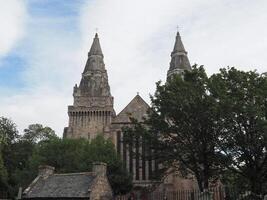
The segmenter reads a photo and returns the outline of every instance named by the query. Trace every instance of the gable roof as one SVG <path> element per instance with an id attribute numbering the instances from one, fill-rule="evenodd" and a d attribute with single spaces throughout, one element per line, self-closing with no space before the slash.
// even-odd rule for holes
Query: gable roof
<path id="1" fill-rule="evenodd" d="M 141 122 L 143 121 L 143 119 L 146 115 L 149 108 L 150 108 L 148 104 L 143 100 L 141 96 L 137 94 L 130 102 L 115 118 L 113 122 L 114 123 L 129 123 L 131 122 L 130 118 L 133 118 Z"/>
<path id="2" fill-rule="evenodd" d="M 47 177 L 38 176 L 31 186 L 25 192 L 23 198 L 31 198 L 29 199 L 36 198 L 88 198 L 89 200 L 90 194 L 90 189 L 93 184 L 95 177 L 96 177 L 94 173 L 87 172 L 83 173 L 79 173 L 59 174 L 54 174 Z"/>

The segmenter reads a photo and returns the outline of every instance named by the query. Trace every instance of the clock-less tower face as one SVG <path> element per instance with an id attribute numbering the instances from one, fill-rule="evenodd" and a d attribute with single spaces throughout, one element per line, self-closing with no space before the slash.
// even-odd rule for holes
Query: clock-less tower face
<path id="1" fill-rule="evenodd" d="M 114 115 L 113 102 L 113 97 L 111 96 L 109 83 L 108 82 L 108 77 L 103 58 L 104 58 L 100 45 L 97 33 L 90 50 L 88 54 L 88 58 L 82 76 L 79 86 L 75 85 L 73 93 L 74 101 L 73 105 L 68 107 L 69 121 L 69 125 L 67 129 L 64 133 L 66 137 L 73 138 L 86 138 L 90 139 L 94 138 L 98 134 L 107 134 L 105 130 L 108 130 Z"/>

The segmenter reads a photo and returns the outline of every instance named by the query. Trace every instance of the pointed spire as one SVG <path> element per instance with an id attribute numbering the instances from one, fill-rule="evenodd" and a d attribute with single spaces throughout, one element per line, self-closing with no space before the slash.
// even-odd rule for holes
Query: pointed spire
<path id="1" fill-rule="evenodd" d="M 181 37 L 179 32 L 177 32 L 176 39 L 174 47 L 172 54 L 176 53 L 177 52 L 183 52 L 187 54 L 187 52 L 185 50 L 184 46 L 182 42 Z"/>
<path id="2" fill-rule="evenodd" d="M 104 58 L 100 45 L 98 34 L 96 33 L 90 50 L 88 54 L 88 58 L 83 72 L 79 87 L 78 88 L 74 88 L 74 96 L 87 96 L 93 97 L 106 96 L 110 96 L 110 89 L 108 81 L 108 77 L 106 69 L 105 70 Z"/>
<path id="3" fill-rule="evenodd" d="M 169 69 L 167 75 L 167 79 L 173 75 L 174 74 L 181 74 L 186 70 L 191 70 L 191 66 L 189 60 L 187 56 L 187 53 L 182 42 L 182 40 L 179 32 L 177 32 L 174 48 L 171 54 L 171 60 Z"/>
<path id="4" fill-rule="evenodd" d="M 103 55 L 100 44 L 98 36 L 98 33 L 96 33 L 93 41 L 92 45 L 88 54 L 88 56 L 95 55 L 99 55 L 103 56 Z"/>

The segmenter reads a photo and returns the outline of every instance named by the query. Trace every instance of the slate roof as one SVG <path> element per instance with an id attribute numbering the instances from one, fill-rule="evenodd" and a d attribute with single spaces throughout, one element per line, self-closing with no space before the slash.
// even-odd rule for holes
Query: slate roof
<path id="1" fill-rule="evenodd" d="M 37 178 L 32 184 L 29 189 L 24 195 L 23 198 L 27 198 L 31 199 L 36 198 L 88 198 L 89 200 L 90 189 L 93 184 L 95 177 L 96 177 L 94 173 L 88 172 L 84 172 L 86 173 L 81 173 L 59 174 L 54 174 L 47 177 L 43 177 L 39 176 Z"/>

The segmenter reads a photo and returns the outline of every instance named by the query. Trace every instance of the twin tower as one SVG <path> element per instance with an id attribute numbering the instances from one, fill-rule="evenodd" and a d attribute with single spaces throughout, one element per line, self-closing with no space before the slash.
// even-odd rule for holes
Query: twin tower
<path id="1" fill-rule="evenodd" d="M 65 127 L 63 137 L 68 138 L 85 138 L 90 140 L 101 134 L 106 138 L 110 138 L 113 142 L 117 152 L 123 160 L 124 167 L 132 174 L 134 185 L 141 186 L 145 186 L 151 183 L 153 175 L 158 169 L 158 163 L 154 160 L 149 161 L 144 159 L 145 155 L 151 154 L 150 149 L 146 147 L 141 138 L 135 140 L 139 141 L 129 146 L 124 142 L 124 135 L 121 129 L 126 126 L 131 126 L 131 122 L 130 118 L 134 118 L 141 122 L 149 109 L 149 105 L 137 94 L 124 109 L 120 113 L 116 115 L 113 105 L 113 96 L 111 95 L 110 88 L 108 81 L 108 77 L 104 62 L 104 58 L 99 41 L 98 34 L 96 34 L 89 52 L 88 57 L 79 86 L 75 85 L 73 90 L 74 104 L 68 107 L 68 112 L 69 120 L 68 127 Z M 171 56 L 171 60 L 169 69 L 167 73 L 167 80 L 175 74 L 182 74 L 186 70 L 191 70 L 191 67 L 179 33 L 177 33 L 175 44 Z M 136 155 L 143 155 L 141 156 L 134 156 L 134 151 Z M 171 185 L 169 182 L 167 185 Z"/>
<path id="2" fill-rule="evenodd" d="M 101 134 L 106 138 L 111 138 L 116 146 L 118 139 L 122 126 L 129 125 L 130 121 L 129 117 L 133 117 L 141 121 L 149 106 L 138 94 L 117 116 L 114 110 L 113 103 L 114 99 L 110 91 L 110 87 L 108 81 L 108 77 L 104 62 L 104 56 L 100 44 L 98 34 L 96 33 L 90 50 L 88 54 L 88 58 L 85 66 L 79 86 L 75 85 L 73 90 L 74 104 L 68 107 L 68 111 L 69 121 L 68 126 L 64 130 L 64 137 L 69 138 L 82 138 L 91 139 L 96 137 L 96 135 Z M 176 38 L 174 48 L 171 54 L 171 60 L 169 69 L 167 73 L 167 78 L 171 77 L 174 74 L 181 74 L 185 70 L 191 70 L 191 66 L 181 39 L 179 32 L 178 31 Z"/>

